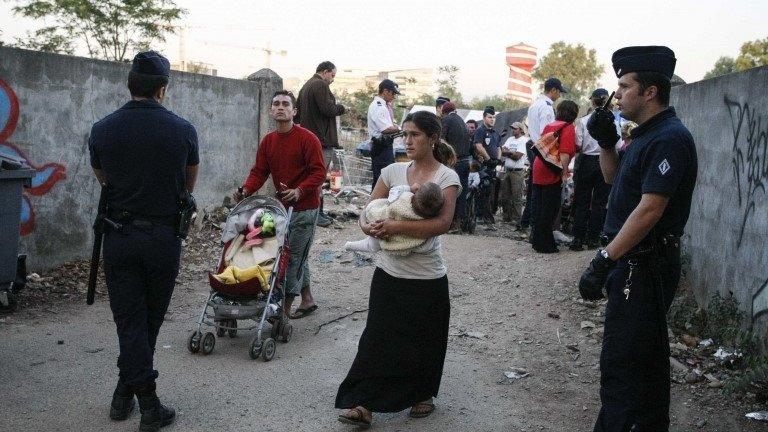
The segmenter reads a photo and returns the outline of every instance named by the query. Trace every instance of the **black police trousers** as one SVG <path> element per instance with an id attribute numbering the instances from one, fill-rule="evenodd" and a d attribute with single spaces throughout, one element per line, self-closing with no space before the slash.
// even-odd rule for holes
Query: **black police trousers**
<path id="1" fill-rule="evenodd" d="M 561 207 L 562 193 L 562 184 L 559 182 L 551 185 L 533 185 L 533 195 L 537 204 L 535 209 L 536 213 L 531 216 L 534 223 L 531 234 L 531 242 L 535 251 L 542 253 L 553 253 L 559 251 L 553 235 L 554 225 Z"/>
<path id="2" fill-rule="evenodd" d="M 372 186 L 371 192 L 374 189 L 382 170 L 382 169 L 395 162 L 385 162 L 383 163 L 373 162 L 371 166 L 372 168 Z"/>
<path id="3" fill-rule="evenodd" d="M 606 207 L 611 186 L 605 183 L 599 164 L 599 156 L 583 155 L 578 156 L 574 173 L 574 225 L 573 230 L 574 240 L 589 240 L 596 241 L 599 237 L 603 228 L 606 212 Z"/>
<path id="4" fill-rule="evenodd" d="M 103 246 L 104 266 L 110 304 L 117 330 L 120 353 L 117 362 L 120 380 L 132 388 L 140 388 L 157 378 L 158 373 L 153 367 L 153 358 L 157 337 L 170 301 L 180 263 L 181 241 L 176 237 L 173 227 L 156 224 L 141 225 L 127 224 L 120 232 L 110 231 L 106 233 Z"/>
<path id="5" fill-rule="evenodd" d="M 669 345 L 666 315 L 676 292 L 680 276 L 680 257 L 679 248 L 671 248 L 634 260 L 622 258 L 609 273 L 606 284 L 608 299 L 605 315 L 604 337 L 600 359 L 601 379 L 600 393 L 602 406 L 593 431 L 597 432 L 667 432 L 669 427 L 670 381 Z M 625 296 L 624 292 L 632 265 L 629 297 Z"/>
<path id="6" fill-rule="evenodd" d="M 468 178 L 470 166 L 470 157 L 465 157 L 459 159 L 453 167 L 459 178 L 462 190 L 460 194 L 457 197 L 454 219 L 461 221 L 465 220 L 467 216 L 467 195 L 469 191 L 468 182 Z"/>

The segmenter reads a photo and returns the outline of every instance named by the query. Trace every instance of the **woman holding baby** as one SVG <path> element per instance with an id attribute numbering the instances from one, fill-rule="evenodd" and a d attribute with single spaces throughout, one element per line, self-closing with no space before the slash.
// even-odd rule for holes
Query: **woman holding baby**
<path id="1" fill-rule="evenodd" d="M 417 112 L 408 115 L 403 123 L 407 155 L 412 161 L 393 164 L 383 169 L 371 195 L 372 200 L 387 198 L 392 188 L 418 189 L 415 185 L 436 184 L 442 191 L 443 204 L 435 217 L 418 220 L 368 220 L 362 211 L 359 223 L 363 233 L 384 243 L 398 236 L 424 240 L 423 245 L 405 253 L 390 253 L 384 246 L 379 254 L 371 284 L 367 323 L 360 340 L 356 357 L 346 378 L 339 386 L 335 407 L 348 410 L 338 417 L 344 423 L 365 427 L 370 425 L 373 412 L 397 412 L 410 407 L 410 416 L 416 418 L 429 416 L 435 408 L 432 399 L 438 393 L 447 346 L 450 307 L 447 276 L 439 236 L 447 232 L 451 225 L 457 196 L 461 187 L 458 175 L 451 169 L 456 159 L 451 147 L 440 139 L 441 123 L 433 113 Z"/>

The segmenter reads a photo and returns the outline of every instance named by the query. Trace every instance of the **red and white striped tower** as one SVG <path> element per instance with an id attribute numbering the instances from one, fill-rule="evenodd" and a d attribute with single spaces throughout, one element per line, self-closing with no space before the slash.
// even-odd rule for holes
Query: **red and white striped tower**
<path id="1" fill-rule="evenodd" d="M 536 48 L 520 42 L 519 44 L 507 47 L 506 50 L 506 62 L 510 70 L 509 75 L 507 91 L 507 95 L 511 98 L 527 103 L 531 103 L 533 99 L 532 82 L 532 71 L 537 61 L 537 52 Z"/>

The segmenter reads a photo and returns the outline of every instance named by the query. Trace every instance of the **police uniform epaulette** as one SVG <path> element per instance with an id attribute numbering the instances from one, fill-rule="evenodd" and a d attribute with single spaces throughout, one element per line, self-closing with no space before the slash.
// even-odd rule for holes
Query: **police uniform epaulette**
<path id="1" fill-rule="evenodd" d="M 382 106 L 381 101 L 378 101 L 376 102 L 378 106 L 381 106 L 381 104 Z"/>

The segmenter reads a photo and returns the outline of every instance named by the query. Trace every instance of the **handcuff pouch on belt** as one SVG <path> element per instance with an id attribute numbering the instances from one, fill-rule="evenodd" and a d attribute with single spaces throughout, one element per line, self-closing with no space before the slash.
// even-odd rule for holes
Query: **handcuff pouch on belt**
<path id="1" fill-rule="evenodd" d="M 182 195 L 179 201 L 179 208 L 180 208 L 176 225 L 176 236 L 181 239 L 185 239 L 187 237 L 192 221 L 196 215 L 196 210 L 197 210 L 195 198 L 191 193 L 185 190 Z"/>
<path id="2" fill-rule="evenodd" d="M 680 238 L 672 234 L 659 235 L 661 236 L 652 235 L 650 241 L 642 242 L 623 256 L 627 261 L 629 268 L 628 275 L 622 292 L 627 301 L 631 292 L 633 272 L 640 262 L 646 262 L 650 259 L 655 258 L 664 258 L 668 252 L 675 249 L 679 249 L 680 245 Z"/>

